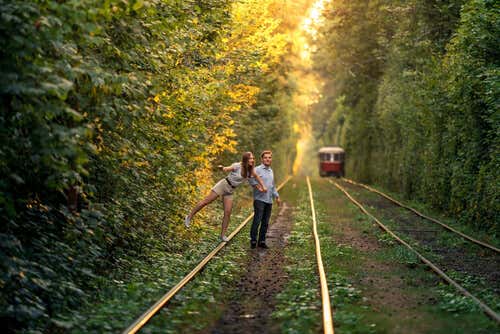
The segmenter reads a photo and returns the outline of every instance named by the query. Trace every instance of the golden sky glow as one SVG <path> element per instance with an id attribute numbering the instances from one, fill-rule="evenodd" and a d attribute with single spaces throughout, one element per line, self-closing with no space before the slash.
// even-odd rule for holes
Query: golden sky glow
<path id="1" fill-rule="evenodd" d="M 303 20 L 301 25 L 301 29 L 308 34 L 314 39 L 316 38 L 317 34 L 317 29 L 322 23 L 323 18 L 322 13 L 326 4 L 330 2 L 330 0 L 319 0 L 312 4 L 307 17 Z"/>
<path id="2" fill-rule="evenodd" d="M 300 134 L 300 137 L 296 144 L 297 155 L 293 165 L 293 173 L 307 175 L 313 173 L 317 164 L 316 161 L 316 154 L 312 151 L 313 141 L 311 123 L 311 105 L 315 104 L 319 99 L 322 84 L 317 75 L 311 71 L 312 67 L 311 56 L 315 46 L 308 43 L 315 40 L 317 36 L 319 26 L 323 23 L 323 18 L 322 13 L 325 6 L 331 0 L 318 0 L 313 3 L 299 26 L 299 30 L 296 35 L 295 41 L 295 48 L 300 56 L 301 64 L 296 64 L 297 69 L 295 74 L 298 79 L 298 93 L 294 97 L 294 102 L 300 111 L 300 115 L 298 115 L 298 123 L 294 124 L 294 130 Z"/>

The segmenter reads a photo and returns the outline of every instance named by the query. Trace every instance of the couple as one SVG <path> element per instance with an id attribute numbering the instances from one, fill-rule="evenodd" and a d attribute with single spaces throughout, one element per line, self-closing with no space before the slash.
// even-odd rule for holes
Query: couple
<path id="1" fill-rule="evenodd" d="M 268 150 L 261 152 L 261 158 L 262 164 L 254 168 L 255 160 L 252 152 L 247 152 L 243 154 L 241 162 L 234 163 L 228 167 L 219 166 L 219 168 L 225 172 L 229 172 L 228 176 L 221 180 L 212 188 L 210 193 L 192 209 L 192 210 L 185 218 L 185 226 L 189 227 L 191 219 L 197 212 L 220 196 L 222 197 L 224 209 L 224 214 L 221 231 L 220 240 L 226 242 L 228 241 L 226 234 L 232 209 L 233 202 L 232 195 L 234 189 L 246 180 L 253 186 L 254 208 L 254 217 L 250 233 L 251 241 L 251 248 L 258 246 L 264 248 L 268 248 L 265 242 L 266 233 L 271 213 L 273 197 L 279 206 L 281 204 L 275 185 L 273 172 L 271 168 L 272 158 L 272 152 Z"/>

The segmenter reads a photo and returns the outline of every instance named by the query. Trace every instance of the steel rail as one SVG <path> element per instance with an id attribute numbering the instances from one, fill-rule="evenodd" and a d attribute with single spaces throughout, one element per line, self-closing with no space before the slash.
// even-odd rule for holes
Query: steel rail
<path id="1" fill-rule="evenodd" d="M 500 254 L 500 249 L 496 247 L 476 239 L 469 236 L 455 229 L 448 225 L 443 223 L 438 220 L 431 217 L 425 215 L 421 213 L 415 209 L 400 202 L 387 195 L 382 192 L 367 185 L 360 183 L 354 181 L 349 179 L 343 178 L 347 182 L 359 186 L 360 186 L 368 190 L 376 193 L 382 196 L 391 201 L 399 206 L 404 208 L 413 212 L 417 215 L 423 218 L 431 221 L 435 223 L 440 225 L 446 229 L 455 233 L 468 240 L 481 246 L 492 250 Z"/>
<path id="2" fill-rule="evenodd" d="M 371 214 L 357 201 L 344 189 L 334 181 L 329 180 L 329 182 L 333 184 L 340 190 L 357 206 L 368 216 L 378 224 L 380 228 L 390 235 L 399 242 L 405 246 L 413 252 L 420 260 L 426 264 L 437 274 L 443 279 L 447 282 L 455 287 L 459 291 L 464 295 L 470 298 L 489 316 L 498 323 L 500 323 L 500 315 L 494 311 L 483 302 L 473 295 L 463 287 L 452 279 L 434 264 L 429 260 L 422 255 L 410 245 L 395 234 L 375 217 Z"/>
<path id="3" fill-rule="evenodd" d="M 322 298 L 323 314 L 323 323 L 324 333 L 329 334 L 334 334 L 332 315 L 331 311 L 330 302 L 329 292 L 328 288 L 322 260 L 321 253 L 320 243 L 317 231 L 317 224 L 311 185 L 309 178 L 307 175 L 306 179 L 308 187 L 313 223 L 313 233 L 315 242 L 316 250 L 316 256 L 317 260 L 321 291 Z"/>
<path id="4" fill-rule="evenodd" d="M 237 234 L 238 234 L 243 227 L 253 218 L 254 214 L 252 212 L 228 237 L 229 241 L 227 242 L 221 241 L 216 248 L 211 251 L 197 266 L 169 291 L 164 295 L 144 313 L 139 317 L 127 328 L 121 333 L 125 334 L 133 334 L 139 331 L 168 301 L 188 283 L 193 277 L 197 275 L 202 268 Z M 279 190 L 291 179 L 291 176 L 287 176 L 285 180 L 276 188 Z"/>

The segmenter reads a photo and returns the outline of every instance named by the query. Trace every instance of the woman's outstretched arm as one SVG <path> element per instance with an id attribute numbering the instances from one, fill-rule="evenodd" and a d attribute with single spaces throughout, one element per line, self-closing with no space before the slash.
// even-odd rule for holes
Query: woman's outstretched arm
<path id="1" fill-rule="evenodd" d="M 218 168 L 223 171 L 225 172 L 229 172 L 234 171 L 234 169 L 232 165 L 231 166 L 227 166 L 227 167 L 222 165 L 218 165 Z"/>

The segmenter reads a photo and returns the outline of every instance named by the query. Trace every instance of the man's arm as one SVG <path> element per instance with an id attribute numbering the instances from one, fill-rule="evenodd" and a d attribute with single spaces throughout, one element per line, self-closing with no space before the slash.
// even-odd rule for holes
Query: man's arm
<path id="1" fill-rule="evenodd" d="M 276 202 L 279 207 L 281 204 L 281 202 L 278 191 L 277 191 L 274 180 L 274 176 L 273 174 L 272 189 L 272 194 L 275 199 Z"/>

